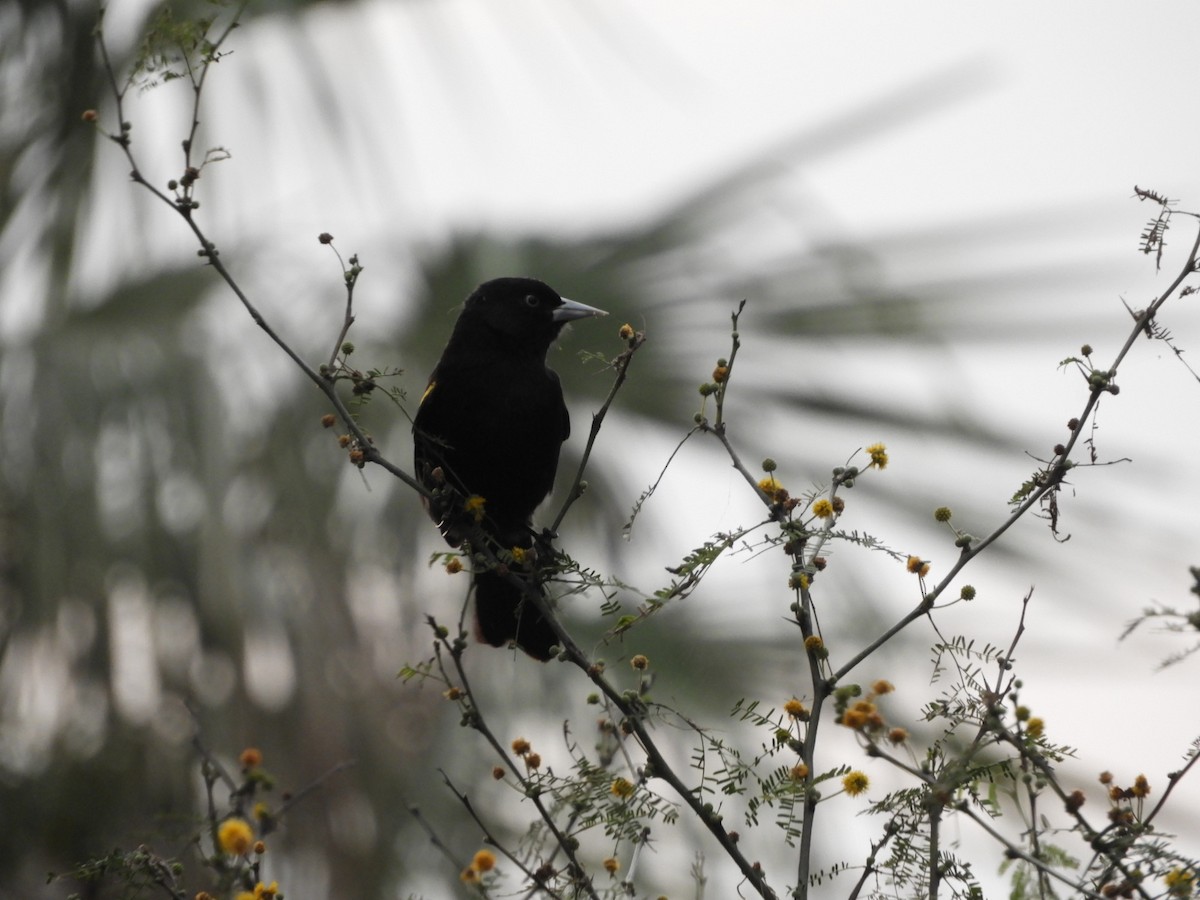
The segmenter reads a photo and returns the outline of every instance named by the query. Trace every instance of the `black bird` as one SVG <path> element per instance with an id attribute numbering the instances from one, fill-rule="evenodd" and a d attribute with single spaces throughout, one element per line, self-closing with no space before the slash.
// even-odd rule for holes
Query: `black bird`
<path id="1" fill-rule="evenodd" d="M 475 521 L 496 551 L 533 548 L 532 514 L 553 487 L 561 445 L 570 434 L 569 418 L 558 376 L 546 363 L 547 350 L 569 320 L 606 315 L 604 311 L 564 298 L 543 282 L 528 278 L 505 277 L 483 283 L 467 299 L 443 354 L 432 374 L 414 420 L 415 471 L 425 486 L 455 499 L 427 503 L 427 509 L 449 544 L 458 547 Z M 474 574 L 477 637 L 496 647 L 514 642 L 536 659 L 546 660 L 558 639 L 533 604 L 523 602 L 524 592 L 505 575 L 492 569 Z"/>

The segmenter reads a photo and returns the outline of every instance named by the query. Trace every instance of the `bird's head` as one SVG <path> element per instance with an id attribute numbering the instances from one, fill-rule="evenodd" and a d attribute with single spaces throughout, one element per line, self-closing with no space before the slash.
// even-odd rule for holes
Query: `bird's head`
<path id="1" fill-rule="evenodd" d="M 579 318 L 608 315 L 605 311 L 562 297 L 551 287 L 536 279 L 520 277 L 505 277 L 488 281 L 476 289 L 466 301 L 460 320 L 478 323 L 489 330 L 502 343 L 525 347 L 544 354 L 566 323 Z"/>

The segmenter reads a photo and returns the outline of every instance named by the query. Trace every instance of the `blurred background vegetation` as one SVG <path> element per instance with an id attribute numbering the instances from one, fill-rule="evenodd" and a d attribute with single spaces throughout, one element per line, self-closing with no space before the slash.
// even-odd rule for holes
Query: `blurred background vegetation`
<path id="1" fill-rule="evenodd" d="M 414 498 L 380 473 L 353 470 L 319 422 L 324 406 L 197 259 L 170 212 L 134 195 L 115 147 L 79 119 L 85 108 L 113 115 L 93 41 L 97 7 L 78 0 L 6 0 L 0 7 L 0 353 L 0 898 L 62 897 L 70 887 L 44 877 L 118 845 L 152 842 L 161 853 L 182 853 L 199 809 L 193 735 L 225 760 L 255 744 L 282 786 L 297 790 L 339 762 L 358 761 L 291 813 L 276 865 L 288 897 L 450 895 L 455 873 L 433 853 L 407 808 L 418 803 L 448 842 L 470 855 L 480 838 L 439 787 L 438 766 L 483 792 L 490 763 L 439 695 L 396 680 L 401 665 L 429 656 L 426 613 L 453 620 L 466 586 L 424 565 L 439 543 Z M 459 302 L 482 279 L 526 272 L 613 314 L 605 323 L 575 326 L 554 358 L 574 410 L 575 433 L 561 469 L 568 472 L 609 379 L 577 351 L 619 352 L 615 327 L 626 320 L 651 336 L 601 438 L 587 496 L 569 518 L 562 542 L 575 556 L 651 591 L 667 581 L 662 570 L 717 529 L 754 521 L 754 502 L 728 483 L 714 447 L 691 447 L 625 543 L 620 528 L 688 426 L 716 357 L 728 354 L 728 313 L 747 297 L 731 429 L 750 462 L 770 453 L 799 491 L 878 438 L 917 454 L 937 448 L 994 480 L 958 482 L 947 499 L 943 473 L 926 467 L 871 485 L 879 526 L 947 502 L 987 527 L 1024 474 L 1031 438 L 1051 444 L 1039 410 L 1017 423 L 976 402 L 962 349 L 1060 340 L 1046 359 L 1074 353 L 1084 310 L 1043 300 L 1054 291 L 1114 293 L 1112 257 L 1077 247 L 1098 223 L 1086 206 L 917 223 L 859 240 L 798 176 L 829 155 L 849 154 L 981 90 L 987 73 L 971 65 L 905 86 L 741 156 L 642 216 L 554 234 L 468 222 L 430 235 L 406 220 L 394 191 L 437 192 L 410 168 L 402 104 L 374 112 L 399 118 L 402 141 L 388 142 L 344 101 L 387 64 L 386 37 L 371 33 L 363 4 L 279 2 L 249 5 L 231 57 L 217 67 L 204 140 L 234 146 L 234 159 L 208 170 L 200 195 L 223 255 L 284 333 L 311 359 L 327 355 L 341 318 L 340 271 L 314 237 L 326 227 L 366 264 L 355 339 L 359 365 L 404 368 L 397 385 L 413 397 L 439 354 Z M 787 573 L 736 565 L 640 634 L 681 708 L 718 721 L 739 695 L 782 700 L 804 686 L 778 670 L 795 650 L 772 607 Z M 485 146 L 528 138 L 524 113 L 483 102 L 488 75 L 455 22 L 463 4 L 425 3 L 403 22 L 443 66 L 440 81 L 405 83 L 404 91 L 456 97 Z M 468 655 L 501 732 L 553 735 L 587 692 L 524 660 L 477 650 Z M 625 33 L 584 3 L 552 11 L 616 74 L 669 96 L 671 41 L 632 22 Z M 158 90 L 132 99 L 135 149 L 163 180 L 174 175 L 179 128 L 161 111 L 187 102 Z M 861 605 L 833 631 L 872 633 L 904 607 L 879 592 L 867 566 L 842 573 L 838 591 Z M 563 46 L 525 40 L 517 17 L 492 24 L 532 79 L 561 63 Z M 408 463 L 408 419 L 378 399 L 364 419 L 391 460 Z M 124 5 L 110 44 L 121 67 L 136 53 L 136 32 L 157 4 Z M 997 549 L 998 565 L 1033 571 L 1053 548 L 1031 532 Z M 279 223 L 316 205 L 329 220 L 303 249 L 279 246 Z M 303 187 L 288 187 L 297 160 L 347 206 L 326 208 Z M 241 156 L 275 158 L 277 182 L 257 193 Z M 337 16 L 357 17 L 358 57 L 325 31 Z M 487 793 L 498 828 L 521 829 L 514 803 Z M 595 640 L 605 624 L 581 603 L 566 619 Z M 574 98 L 549 78 L 541 91 L 543 117 Z M 690 501 L 715 492 L 719 510 L 689 519 Z M 949 261 L 985 258 L 1000 245 L 1005 259 L 963 271 Z M 206 4 L 174 3 L 179 17 L 207 10 Z M 1045 413 L 1064 422 L 1076 406 L 1058 404 Z"/>

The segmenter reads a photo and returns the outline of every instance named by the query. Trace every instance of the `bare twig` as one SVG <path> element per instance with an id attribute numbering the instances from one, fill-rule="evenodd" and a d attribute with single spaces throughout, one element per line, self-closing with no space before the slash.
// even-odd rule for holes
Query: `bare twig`
<path id="1" fill-rule="evenodd" d="M 445 771 L 439 770 L 447 787 L 462 805 L 472 819 L 480 828 L 484 835 L 485 842 L 494 847 L 522 871 L 532 884 L 537 885 L 538 891 L 552 898 L 561 898 L 561 894 L 550 888 L 540 881 L 536 873 L 506 847 L 490 830 L 475 809 L 469 798 L 456 787 Z M 588 890 L 589 896 L 596 896 Z"/>
<path id="2" fill-rule="evenodd" d="M 329 780 L 340 773 L 356 766 L 358 761 L 351 759 L 335 764 L 304 787 L 296 791 L 281 805 L 276 813 L 276 817 L 282 817 L 294 806 L 320 788 Z"/>
<path id="3" fill-rule="evenodd" d="M 357 255 L 351 255 L 351 264 L 348 268 L 342 258 L 340 253 L 334 245 L 332 235 L 323 234 L 318 238 L 322 243 L 326 243 L 334 252 L 341 266 L 346 287 L 346 301 L 342 327 L 335 341 L 326 367 L 328 372 L 336 371 L 338 354 L 342 352 L 348 333 L 355 320 L 353 313 L 353 292 L 362 269 L 358 262 Z"/>
<path id="4" fill-rule="evenodd" d="M 628 370 L 634 355 L 646 341 L 645 332 L 637 332 L 628 340 L 626 349 L 611 362 L 611 367 L 615 372 L 614 380 L 609 392 L 599 410 L 593 414 L 588 438 L 576 473 L 562 506 L 555 517 L 550 527 L 550 533 L 556 533 L 571 506 L 582 494 L 583 477 L 594 445 L 605 417 L 626 379 Z"/>

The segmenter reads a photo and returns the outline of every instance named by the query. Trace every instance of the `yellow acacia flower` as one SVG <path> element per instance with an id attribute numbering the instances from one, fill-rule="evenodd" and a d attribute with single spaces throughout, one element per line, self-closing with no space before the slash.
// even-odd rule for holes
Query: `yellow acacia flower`
<path id="1" fill-rule="evenodd" d="M 809 712 L 802 702 L 795 698 L 792 698 L 785 702 L 783 709 L 790 717 L 798 719 L 807 719 Z"/>
<path id="2" fill-rule="evenodd" d="M 871 460 L 870 466 L 880 469 L 885 469 L 888 463 L 888 458 L 885 445 L 882 443 L 878 443 L 870 445 L 866 448 L 866 452 L 870 456 Z"/>
<path id="3" fill-rule="evenodd" d="M 842 781 L 843 787 L 846 793 L 851 796 L 856 796 L 865 792 L 869 787 L 869 779 L 866 774 L 858 770 L 854 770 L 847 774 Z"/>
<path id="4" fill-rule="evenodd" d="M 610 788 L 611 793 L 615 796 L 622 797 L 627 797 L 633 794 L 635 790 L 635 785 L 623 777 L 617 777 L 613 782 Z"/>
<path id="5" fill-rule="evenodd" d="M 780 482 L 775 479 L 773 475 L 768 475 L 757 482 L 757 487 L 776 503 L 781 503 L 787 500 L 789 496 L 787 491 Z"/>
<path id="6" fill-rule="evenodd" d="M 243 770 L 250 770 L 262 764 L 263 756 L 259 749 L 252 747 L 247 747 L 241 753 L 239 757 L 240 764 Z"/>
<path id="7" fill-rule="evenodd" d="M 825 498 L 820 498 L 814 502 L 811 508 L 813 514 L 817 517 L 822 519 L 832 517 L 834 510 L 833 505 L 829 499 Z"/>
<path id="8" fill-rule="evenodd" d="M 481 849 L 474 855 L 471 866 L 479 872 L 485 872 L 490 871 L 496 866 L 496 859 L 495 854 L 490 851 L 485 849 Z"/>
<path id="9" fill-rule="evenodd" d="M 239 818 L 231 818 L 221 823 L 218 828 L 217 837 L 219 847 L 225 853 L 235 855 L 245 855 L 251 848 L 253 844 L 253 832 L 250 825 L 245 821 Z"/>
<path id="10" fill-rule="evenodd" d="M 926 576 L 930 570 L 930 563 L 921 559 L 920 557 L 911 555 L 907 557 L 906 564 L 907 571 L 911 573 L 917 574 L 921 577 Z"/>
<path id="11" fill-rule="evenodd" d="M 479 495 L 472 495 L 465 500 L 464 505 L 464 510 L 471 515 L 476 523 L 481 522 L 484 516 L 486 502 L 485 498 Z"/>
<path id="12" fill-rule="evenodd" d="M 846 727 L 857 730 L 866 726 L 868 719 L 868 713 L 855 709 L 847 709 L 840 720 L 840 724 Z"/>
<path id="13" fill-rule="evenodd" d="M 1196 877 L 1195 873 L 1181 868 L 1176 868 L 1164 875 L 1164 880 L 1170 894 L 1175 897 L 1191 897 L 1193 893 Z"/>
<path id="14" fill-rule="evenodd" d="M 1147 777 L 1143 774 L 1139 774 L 1135 779 L 1132 789 L 1133 795 L 1138 798 L 1143 798 L 1151 793 L 1151 789 Z M 1033 724 L 1031 719 L 1030 725 Z"/>

